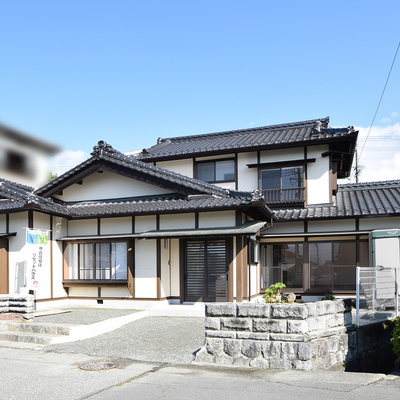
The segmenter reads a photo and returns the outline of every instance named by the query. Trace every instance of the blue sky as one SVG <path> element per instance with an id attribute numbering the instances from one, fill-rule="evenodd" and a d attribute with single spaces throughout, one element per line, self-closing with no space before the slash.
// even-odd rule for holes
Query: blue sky
<path id="1" fill-rule="evenodd" d="M 152 146 L 159 137 L 177 136 L 237 129 L 325 117 L 329 115 L 333 126 L 354 126 L 360 129 L 360 136 L 364 138 L 372 120 L 400 38 L 400 1 L 235 1 L 152 0 L 147 1 L 99 0 L 74 1 L 21 0 L 2 3 L 0 30 L 1 78 L 0 121 L 62 146 L 67 151 L 55 161 L 54 170 L 73 166 L 87 156 L 98 140 L 105 140 L 122 152 Z M 400 54 L 394 67 L 370 137 L 361 158 L 364 169 L 362 180 L 400 179 Z"/>

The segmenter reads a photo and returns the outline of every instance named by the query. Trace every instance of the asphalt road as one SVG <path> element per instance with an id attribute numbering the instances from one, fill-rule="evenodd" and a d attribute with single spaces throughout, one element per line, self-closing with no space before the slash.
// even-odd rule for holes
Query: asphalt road
<path id="1" fill-rule="evenodd" d="M 190 400 L 216 398 L 220 400 L 234 400 L 267 398 L 271 399 L 294 398 L 302 400 L 338 399 L 343 400 L 363 400 L 383 398 L 398 399 L 400 391 L 400 380 L 388 380 L 386 376 L 381 374 L 364 374 L 337 372 L 317 372 L 262 370 L 247 368 L 189 365 L 174 365 L 159 363 L 135 362 L 130 360 L 105 357 L 96 357 L 80 354 L 46 352 L 42 350 L 7 348 L 0 348 L 0 391 L 2 399 L 15 400 L 66 400 L 89 399 L 97 400 L 112 399 L 139 399 Z M 118 363 L 116 368 L 99 372 L 92 372 L 81 370 L 78 365 L 85 364 L 93 365 L 98 361 L 106 361 Z"/>
<path id="2" fill-rule="evenodd" d="M 204 338 L 204 318 L 176 318 L 152 317 L 136 321 L 114 331 L 93 338 L 75 342 L 35 348 L 0 347 L 0 399 L 58 400 L 105 399 L 175 399 L 208 399 L 213 398 L 234 400 L 267 398 L 272 399 L 290 398 L 313 400 L 321 399 L 362 400 L 385 398 L 400 399 L 400 378 L 378 374 L 338 372 L 315 372 L 268 370 L 192 364 L 193 354 L 202 345 Z M 115 363 L 113 369 L 100 371 L 87 371 L 80 368 L 82 364 L 92 370 L 98 361 L 101 366 Z"/>

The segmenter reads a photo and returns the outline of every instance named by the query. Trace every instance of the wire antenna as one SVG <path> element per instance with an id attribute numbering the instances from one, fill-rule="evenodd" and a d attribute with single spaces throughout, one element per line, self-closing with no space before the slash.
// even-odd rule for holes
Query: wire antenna
<path id="1" fill-rule="evenodd" d="M 382 93 L 377 107 L 371 124 L 370 125 L 365 141 L 359 155 L 359 158 L 361 158 L 362 153 L 364 149 L 370 133 L 380 106 L 383 97 L 389 80 L 392 71 L 400 46 L 400 41 L 399 41 L 389 72 Z"/>

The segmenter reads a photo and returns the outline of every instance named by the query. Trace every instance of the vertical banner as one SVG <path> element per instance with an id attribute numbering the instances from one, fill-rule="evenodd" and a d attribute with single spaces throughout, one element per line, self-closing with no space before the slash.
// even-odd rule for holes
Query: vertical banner
<path id="1" fill-rule="evenodd" d="M 49 240 L 49 230 L 27 229 L 27 287 L 30 289 L 37 289 L 47 281 L 45 274 L 50 261 Z"/>

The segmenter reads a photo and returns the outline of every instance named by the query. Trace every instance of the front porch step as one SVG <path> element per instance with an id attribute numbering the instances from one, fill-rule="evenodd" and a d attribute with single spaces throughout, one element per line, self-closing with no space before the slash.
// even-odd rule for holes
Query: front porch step
<path id="1" fill-rule="evenodd" d="M 27 333 L 7 331 L 2 331 L 4 332 L 0 332 L 0 341 L 15 342 L 22 342 L 26 343 L 35 344 L 46 345 L 51 343 L 54 336 L 41 334 Z"/>
<path id="2" fill-rule="evenodd" d="M 60 336 L 70 335 L 70 327 L 64 325 L 50 324 L 43 323 L 43 324 L 32 323 L 14 322 L 9 322 L 5 330 L 18 333 L 29 333 L 51 335 L 56 336 Z"/>
<path id="3" fill-rule="evenodd" d="M 15 342 L 21 342 L 33 344 L 45 345 L 53 343 L 59 338 L 69 336 L 71 332 L 71 327 L 69 326 L 45 323 L 40 324 L 31 322 L 13 322 L 2 323 L 0 327 L 0 341 Z"/>

